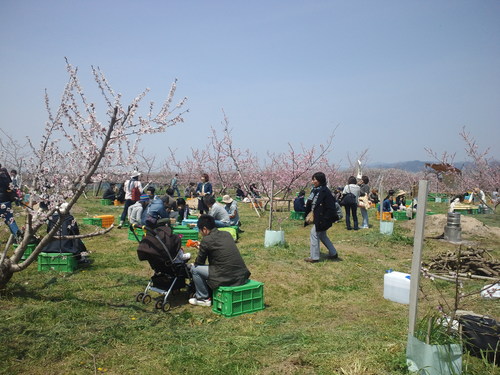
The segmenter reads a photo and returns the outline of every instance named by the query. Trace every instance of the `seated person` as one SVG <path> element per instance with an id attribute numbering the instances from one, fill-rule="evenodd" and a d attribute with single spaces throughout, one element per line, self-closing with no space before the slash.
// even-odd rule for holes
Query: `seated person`
<path id="1" fill-rule="evenodd" d="M 243 190 L 242 190 L 240 185 L 238 183 L 235 187 L 236 191 L 236 197 L 240 199 L 240 200 L 244 199 L 246 195 L 245 194 Z"/>
<path id="2" fill-rule="evenodd" d="M 124 184 L 120 184 L 118 191 L 116 195 L 116 201 L 117 199 L 120 203 L 124 203 L 125 201 L 125 191 L 123 185 Z"/>
<path id="3" fill-rule="evenodd" d="M 181 198 L 178 198 L 177 201 L 177 207 L 178 217 L 177 221 L 182 222 L 182 220 L 187 219 L 188 219 L 189 213 L 189 208 L 186 203 L 185 199 Z"/>
<path id="4" fill-rule="evenodd" d="M 113 201 L 116 199 L 115 188 L 116 184 L 114 183 L 110 183 L 109 186 L 103 195 L 103 199 L 108 199 Z"/>
<path id="5" fill-rule="evenodd" d="M 86 247 L 81 239 L 66 239 L 54 238 L 48 243 L 42 251 L 46 253 L 71 253 L 75 255 L 80 263 L 88 263 L 89 261 L 86 257 L 88 254 Z M 76 236 L 80 234 L 78 225 L 75 219 L 67 210 L 68 203 L 63 203 L 60 207 L 61 216 L 62 223 L 59 229 L 54 236 Z M 56 213 L 48 218 L 47 233 L 51 231 L 60 219 L 59 213 Z"/>
<path id="6" fill-rule="evenodd" d="M 385 212 L 393 212 L 393 201 L 394 189 L 393 191 L 392 189 L 388 191 L 388 195 L 386 197 L 383 201 L 382 206 L 382 211 Z"/>
<path id="7" fill-rule="evenodd" d="M 206 306 L 211 306 L 210 289 L 214 290 L 220 286 L 237 286 L 245 284 L 250 276 L 250 272 L 247 268 L 241 255 L 232 237 L 228 232 L 220 231 L 215 227 L 215 221 L 213 217 L 205 214 L 200 216 L 197 225 L 202 236 L 197 257 L 191 269 L 191 271 L 196 290 L 194 298 L 189 299 L 189 303 L 193 305 Z M 207 258 L 209 263 L 205 265 Z"/>
<path id="8" fill-rule="evenodd" d="M 161 199 L 168 214 L 167 218 L 173 218 L 177 220 L 178 216 L 179 216 L 177 204 L 177 200 L 170 194 L 169 193 L 170 191 L 173 195 L 173 190 L 171 189 L 167 189 L 167 194 L 161 197 Z"/>
<path id="9" fill-rule="evenodd" d="M 155 227 L 165 223 L 169 217 L 169 212 L 168 205 L 166 205 L 162 198 L 154 195 L 154 190 L 149 190 L 150 201 L 145 210 L 146 211 L 145 215 L 144 224 L 150 227 Z M 153 194 L 153 199 L 150 194 Z"/>
<path id="10" fill-rule="evenodd" d="M 255 198 L 260 198 L 260 192 L 257 187 L 256 184 L 257 183 L 252 183 L 249 187 L 251 195 Z"/>
<path id="11" fill-rule="evenodd" d="M 185 198 L 192 198 L 196 196 L 196 184 L 193 182 L 189 182 L 189 184 L 185 189 Z"/>
<path id="12" fill-rule="evenodd" d="M 141 194 L 140 199 L 128 208 L 128 218 L 130 225 L 136 225 L 141 226 L 146 224 L 146 209 L 150 201 L 149 195 L 145 194 Z"/>
<path id="13" fill-rule="evenodd" d="M 376 189 L 372 189 L 370 194 L 369 197 L 370 202 L 371 202 L 375 205 L 380 202 L 379 201 L 378 190 Z"/>
<path id="14" fill-rule="evenodd" d="M 305 191 L 303 190 L 301 190 L 298 194 L 293 203 L 295 212 L 305 212 L 305 201 L 304 199 L 305 195 Z"/>
<path id="15" fill-rule="evenodd" d="M 396 201 L 393 207 L 394 210 L 402 210 L 406 209 L 406 201 L 405 194 L 406 194 L 403 190 L 399 190 L 396 194 Z"/>
<path id="16" fill-rule="evenodd" d="M 231 226 L 235 226 L 239 225 L 239 215 L 238 211 L 237 202 L 234 200 L 228 195 L 224 195 L 222 199 L 222 201 L 225 205 L 224 207 L 229 216 Z"/>
<path id="17" fill-rule="evenodd" d="M 207 195 L 203 197 L 205 205 L 209 208 L 208 214 L 214 218 L 216 227 L 220 228 L 221 227 L 226 227 L 230 226 L 230 220 L 229 215 L 222 205 L 218 203 L 213 195 Z"/>
<path id="18" fill-rule="evenodd" d="M 156 190 L 154 186 L 148 186 L 145 192 L 149 195 L 151 200 L 155 199 L 156 198 L 158 197 L 155 194 L 155 192 Z"/>

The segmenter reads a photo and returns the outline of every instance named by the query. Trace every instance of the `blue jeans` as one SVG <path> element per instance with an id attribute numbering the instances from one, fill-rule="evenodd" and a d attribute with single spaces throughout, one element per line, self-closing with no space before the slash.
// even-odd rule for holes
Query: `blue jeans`
<path id="1" fill-rule="evenodd" d="M 337 252 L 334 246 L 328 237 L 326 231 L 321 231 L 317 232 L 314 225 L 313 225 L 310 232 L 310 258 L 314 260 L 319 260 L 320 256 L 320 240 L 328 250 L 331 257 L 337 254 Z"/>
<path id="2" fill-rule="evenodd" d="M 14 219 L 11 206 L 11 202 L 1 202 L 0 205 L 0 216 L 4 218 L 5 224 L 7 224 L 12 234 L 16 236 L 19 231 L 19 229 Z"/>
<path id="3" fill-rule="evenodd" d="M 219 221 L 221 220 L 215 220 L 215 225 L 217 228 L 228 227 L 230 226 L 230 223 Z"/>
<path id="4" fill-rule="evenodd" d="M 178 186 L 174 186 L 173 188 L 175 194 L 176 192 L 178 197 L 179 197 L 181 196 Z"/>
<path id="5" fill-rule="evenodd" d="M 200 300 L 202 299 L 206 299 L 210 298 L 210 289 L 207 283 L 208 278 L 209 274 L 209 266 L 203 265 L 197 265 L 199 266 L 192 265 L 191 271 L 196 290 L 195 294 L 196 298 Z"/>
<path id="6" fill-rule="evenodd" d="M 122 212 L 120 221 L 123 222 L 127 219 L 128 212 L 128 208 L 136 202 L 130 199 L 127 199 L 125 202 L 123 211 Z"/>
<path id="7" fill-rule="evenodd" d="M 362 228 L 369 228 L 368 213 L 367 209 L 362 207 L 360 207 L 360 209 L 362 217 Z"/>

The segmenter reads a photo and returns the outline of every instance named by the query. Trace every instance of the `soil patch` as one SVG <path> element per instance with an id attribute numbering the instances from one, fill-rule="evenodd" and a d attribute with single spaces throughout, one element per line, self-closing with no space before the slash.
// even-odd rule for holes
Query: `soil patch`
<path id="1" fill-rule="evenodd" d="M 500 228 L 487 226 L 480 221 L 470 216 L 461 215 L 460 222 L 461 224 L 462 234 L 471 235 L 482 237 L 488 237 L 495 236 L 500 237 Z M 447 215 L 443 214 L 438 214 L 434 215 L 427 215 L 425 221 L 425 236 L 436 236 L 444 233 L 444 228 L 447 222 Z M 409 229 L 413 229 L 415 224 L 415 220 L 411 220 L 403 223 L 400 225 Z"/>

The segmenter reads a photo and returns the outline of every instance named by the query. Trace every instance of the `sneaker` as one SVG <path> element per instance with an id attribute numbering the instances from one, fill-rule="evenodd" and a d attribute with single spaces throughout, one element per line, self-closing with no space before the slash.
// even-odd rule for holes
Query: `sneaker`
<path id="1" fill-rule="evenodd" d="M 315 259 L 309 258 L 305 258 L 304 261 L 310 263 L 316 263 L 320 261 Z"/>
<path id="2" fill-rule="evenodd" d="M 326 258 L 329 260 L 337 260 L 339 259 L 338 254 L 338 253 L 334 255 L 328 255 Z"/>
<path id="3" fill-rule="evenodd" d="M 184 253 L 181 258 L 184 261 L 190 260 L 191 258 L 191 253 Z"/>
<path id="4" fill-rule="evenodd" d="M 190 298 L 189 301 L 189 303 L 193 305 L 210 307 L 212 303 L 210 298 L 206 299 L 202 299 L 200 300 L 196 298 Z"/>

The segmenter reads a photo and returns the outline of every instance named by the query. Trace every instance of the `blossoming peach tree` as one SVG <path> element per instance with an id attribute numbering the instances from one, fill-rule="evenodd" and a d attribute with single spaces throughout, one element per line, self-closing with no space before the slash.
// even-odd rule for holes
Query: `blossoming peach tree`
<path id="1" fill-rule="evenodd" d="M 30 203 L 24 206 L 25 219 L 23 236 L 18 241 L 18 246 L 11 256 L 7 256 L 7 252 L 15 238 L 10 236 L 0 257 L 0 288 L 4 287 L 15 273 L 25 270 L 37 257 L 42 250 L 56 235 L 65 217 L 84 192 L 87 185 L 105 178 L 105 173 L 115 168 L 126 168 L 133 163 L 141 137 L 146 134 L 165 132 L 168 128 L 183 121 L 186 98 L 174 103 L 174 96 L 176 89 L 176 80 L 172 85 L 166 98 L 159 109 L 155 109 L 154 103 L 150 102 L 143 112 L 139 113 L 139 106 L 144 100 L 150 89 L 144 90 L 127 105 L 122 104 L 122 95 L 114 91 L 99 68 L 92 67 L 93 78 L 101 94 L 102 108 L 87 98 L 78 78 L 78 69 L 65 60 L 69 78 L 60 102 L 55 112 L 51 108 L 47 91 L 44 98 L 49 116 L 40 142 L 37 146 L 30 140 L 31 156 L 25 167 L 30 173 L 27 191 L 30 195 Z M 57 213 L 59 218 L 53 228 L 47 234 L 41 231 L 48 218 Z M 21 259 L 29 243 L 33 241 L 36 235 L 39 240 L 33 252 L 23 262 Z M 46 202 L 46 210 L 35 210 L 33 206 L 35 202 Z M 70 237 L 89 237 L 105 233 L 108 229 L 84 235 Z M 107 118 L 104 122 L 98 119 L 98 111 Z M 64 211 L 60 207 L 63 202 L 68 202 Z"/>

